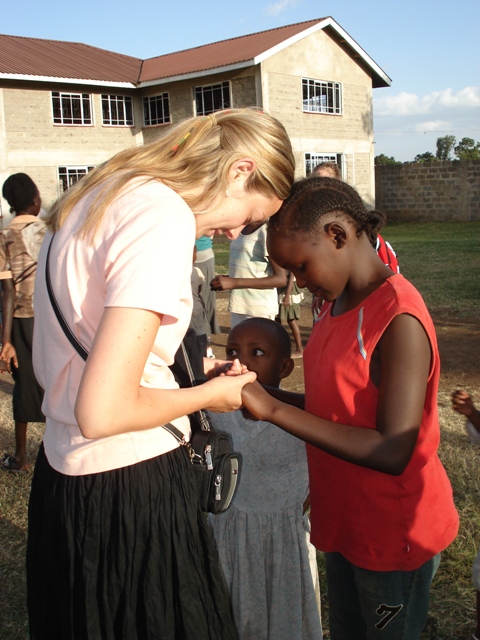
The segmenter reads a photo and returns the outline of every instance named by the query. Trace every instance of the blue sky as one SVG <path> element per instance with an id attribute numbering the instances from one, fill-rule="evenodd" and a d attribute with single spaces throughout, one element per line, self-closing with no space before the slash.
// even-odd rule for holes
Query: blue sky
<path id="1" fill-rule="evenodd" d="M 116 0 L 112 3 L 84 0 L 80 3 L 60 3 L 56 0 L 16 0 L 2 5 L 0 31 L 4 34 L 81 42 L 141 58 L 145 58 L 285 25 L 331 15 L 392 79 L 392 87 L 374 90 L 375 155 L 382 153 L 402 161 L 412 160 L 419 153 L 436 152 L 436 138 L 448 134 L 480 140 L 480 60 L 478 38 L 480 19 L 480 0 L 402 0 L 343 0 L 334 3 L 310 0 L 244 0 L 240 2 L 214 1 Z"/>

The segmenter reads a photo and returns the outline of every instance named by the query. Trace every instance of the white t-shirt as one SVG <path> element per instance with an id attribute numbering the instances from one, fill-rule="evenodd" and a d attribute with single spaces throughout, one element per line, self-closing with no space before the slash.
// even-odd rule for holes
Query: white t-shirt
<path id="1" fill-rule="evenodd" d="M 178 386 L 168 369 L 188 327 L 192 310 L 191 274 L 195 229 L 194 215 L 181 197 L 159 182 L 142 183 L 137 180 L 129 185 L 109 207 L 91 245 L 77 234 L 83 222 L 86 210 L 93 196 L 87 196 L 75 207 L 54 239 L 50 257 L 50 272 L 53 290 L 59 306 L 68 324 L 82 345 L 89 351 L 105 306 L 148 309 L 165 315 L 145 367 L 141 384 L 146 387 L 170 389 Z M 74 406 L 85 363 L 67 340 L 53 311 L 45 284 L 45 261 L 51 234 L 47 234 L 40 253 L 35 287 L 35 320 L 33 358 L 36 377 L 46 392 L 42 408 L 46 418 L 44 442 L 47 459 L 54 469 L 67 475 L 82 475 L 124 467 L 159 455 L 178 447 L 177 441 L 161 427 L 90 440 L 83 437 L 74 418 Z M 173 421 L 188 437 L 190 430 L 188 417 Z"/>
<path id="2" fill-rule="evenodd" d="M 262 278 L 273 275 L 273 270 L 268 256 L 267 245 L 267 233 L 265 224 L 252 234 L 243 236 L 242 234 L 230 244 L 229 265 L 229 276 L 235 278 Z M 244 288 L 230 290 L 229 311 L 234 313 L 260 317 L 268 317 L 275 316 L 278 312 L 277 288 L 263 289 Z"/>

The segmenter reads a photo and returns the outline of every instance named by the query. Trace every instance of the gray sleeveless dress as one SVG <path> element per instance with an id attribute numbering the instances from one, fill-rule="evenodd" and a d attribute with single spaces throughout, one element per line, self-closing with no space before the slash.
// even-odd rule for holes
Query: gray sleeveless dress
<path id="1" fill-rule="evenodd" d="M 231 438 L 234 450 L 240 452 L 243 458 L 239 485 L 231 506 L 226 512 L 218 515 L 208 514 L 216 538 L 221 563 L 231 595 L 235 618 L 241 640 L 318 640 L 322 638 L 317 567 L 315 550 L 309 541 L 309 519 L 302 515 L 304 501 L 308 493 L 308 476 L 306 452 L 304 443 L 270 423 L 246 419 L 240 411 L 223 414 L 210 414 L 215 429 L 227 433 Z"/>

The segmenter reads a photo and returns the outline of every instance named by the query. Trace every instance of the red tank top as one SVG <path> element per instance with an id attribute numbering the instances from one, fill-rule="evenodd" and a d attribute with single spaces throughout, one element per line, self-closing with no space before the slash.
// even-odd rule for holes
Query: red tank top
<path id="1" fill-rule="evenodd" d="M 312 541 L 319 550 L 340 552 L 355 565 L 374 571 L 414 570 L 448 546 L 455 538 L 458 528 L 458 516 L 453 501 L 451 485 L 437 454 L 440 434 L 437 405 L 437 394 L 440 368 L 438 350 L 433 322 L 418 291 L 399 274 L 389 278 L 358 307 L 335 318 L 330 315 L 332 303 L 325 304 L 313 330 L 304 354 L 306 410 L 328 420 L 353 426 L 375 428 L 378 391 L 369 376 L 370 360 L 377 342 L 395 315 L 407 313 L 418 319 L 425 329 L 431 345 L 432 359 L 421 426 L 412 458 L 402 475 L 395 476 L 362 467 L 339 459 L 307 444 L 310 477 Z"/>

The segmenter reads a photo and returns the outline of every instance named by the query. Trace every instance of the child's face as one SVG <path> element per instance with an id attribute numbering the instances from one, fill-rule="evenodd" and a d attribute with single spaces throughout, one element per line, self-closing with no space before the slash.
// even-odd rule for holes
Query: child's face
<path id="1" fill-rule="evenodd" d="M 289 374 L 291 369 L 286 372 L 290 359 L 279 355 L 274 334 L 263 327 L 254 324 L 243 326 L 241 322 L 229 334 L 226 347 L 226 356 L 229 361 L 237 358 L 251 371 L 255 372 L 260 383 L 272 386 L 278 387 L 281 380 Z"/>
<path id="2" fill-rule="evenodd" d="M 290 235 L 279 232 L 268 238 L 268 251 L 273 260 L 282 267 L 294 273 L 299 288 L 307 287 L 310 292 L 328 301 L 336 300 L 347 284 L 347 279 L 341 262 L 342 256 L 334 238 L 320 226 L 318 233 L 314 235 L 303 233 Z"/>

